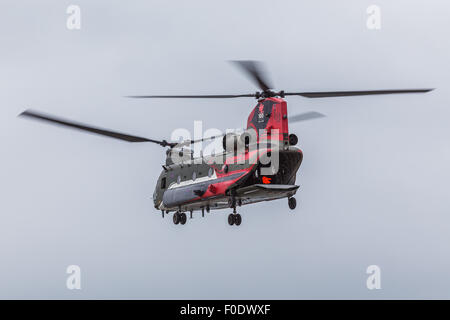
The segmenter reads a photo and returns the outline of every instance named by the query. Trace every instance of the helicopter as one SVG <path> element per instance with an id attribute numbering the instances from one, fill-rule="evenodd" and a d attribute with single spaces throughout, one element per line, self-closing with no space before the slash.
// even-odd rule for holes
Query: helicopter
<path id="1" fill-rule="evenodd" d="M 296 176 L 303 159 L 303 152 L 297 145 L 298 137 L 289 131 L 289 123 L 325 117 L 320 113 L 311 111 L 288 117 L 286 96 L 299 96 L 307 98 L 323 98 L 372 95 L 416 93 L 425 93 L 434 89 L 398 89 L 358 91 L 288 92 L 282 91 L 274 91 L 260 62 L 249 60 L 231 61 L 252 80 L 260 90 L 251 94 L 199 95 L 135 95 L 126 97 L 140 99 L 206 99 L 253 98 L 258 100 L 248 116 L 246 129 L 239 133 L 235 132 L 201 139 L 172 142 L 165 140 L 158 140 L 121 133 L 61 118 L 29 109 L 18 115 L 133 143 L 142 142 L 151 142 L 166 148 L 166 159 L 156 184 L 153 196 L 154 208 L 161 212 L 163 219 L 166 214 L 173 213 L 173 224 L 184 225 L 187 221 L 187 211 L 193 218 L 193 211 L 199 211 L 204 216 L 212 210 L 223 209 L 232 209 L 227 220 L 230 226 L 240 226 L 243 219 L 236 209 L 242 206 L 259 202 L 287 198 L 288 206 L 293 211 L 297 205 L 295 195 L 300 187 L 296 183 Z M 222 138 L 223 151 L 195 158 L 191 147 L 193 144 Z"/>

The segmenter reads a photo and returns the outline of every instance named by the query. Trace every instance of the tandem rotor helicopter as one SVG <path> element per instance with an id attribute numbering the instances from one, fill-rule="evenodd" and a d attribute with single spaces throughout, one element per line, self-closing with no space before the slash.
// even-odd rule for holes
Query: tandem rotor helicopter
<path id="1" fill-rule="evenodd" d="M 188 140 L 177 143 L 160 140 L 150 139 L 108 130 L 68 120 L 31 110 L 24 111 L 20 116 L 30 118 L 130 142 L 151 142 L 167 148 L 166 152 L 167 158 L 155 187 L 153 198 L 155 209 L 162 211 L 162 218 L 166 214 L 173 213 L 173 223 L 184 225 L 187 220 L 186 211 L 192 219 L 193 211 L 201 211 L 203 218 L 205 212 L 216 209 L 230 208 L 233 212 L 228 215 L 228 224 L 239 226 L 243 220 L 237 211 L 237 207 L 264 201 L 286 198 L 290 209 L 296 209 L 296 201 L 294 197 L 299 187 L 296 183 L 296 174 L 302 162 L 303 156 L 301 149 L 295 146 L 298 141 L 297 135 L 289 132 L 288 123 L 308 120 L 325 116 L 317 112 L 307 112 L 288 118 L 287 103 L 284 98 L 288 96 L 299 96 L 309 98 L 321 98 L 353 96 L 410 93 L 425 93 L 434 89 L 413 89 L 391 90 L 313 92 L 294 92 L 274 91 L 262 70 L 261 63 L 254 61 L 232 61 L 261 89 L 255 93 L 231 95 L 151 95 L 127 96 L 131 98 L 179 98 L 212 99 L 249 97 L 257 100 L 256 105 L 249 114 L 246 128 L 242 134 L 230 133 L 219 136 L 196 140 Z M 223 152 L 194 159 L 192 150 L 187 147 L 195 143 L 218 138 L 222 138 Z M 274 171 L 271 157 L 272 152 L 277 154 L 277 167 Z"/>

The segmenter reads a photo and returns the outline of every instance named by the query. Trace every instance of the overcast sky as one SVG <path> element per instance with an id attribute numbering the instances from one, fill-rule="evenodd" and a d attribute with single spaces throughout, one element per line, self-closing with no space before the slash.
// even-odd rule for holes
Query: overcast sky
<path id="1" fill-rule="evenodd" d="M 13 1 L 0 3 L 0 140 L 1 146 L 0 187 L 0 298 L 55 298 L 246 299 L 355 298 L 359 299 L 422 298 L 450 298 L 450 156 L 449 61 L 450 6 L 446 1 L 390 0 L 304 1 L 62 1 Z M 232 94 L 255 92 L 255 86 L 226 61 L 237 59 L 263 60 L 277 89 L 301 91 L 352 90 L 399 88 L 438 88 L 429 94 L 315 99 L 288 97 L 289 115 L 312 110 L 327 114 L 326 118 L 290 125 L 290 131 L 297 134 L 305 157 L 297 176 L 297 208 L 290 212 L 286 199 L 239 208 L 244 223 L 238 228 L 227 225 L 228 210 L 216 211 L 203 219 L 197 214 L 185 226 L 173 225 L 171 216 L 165 219 L 153 208 L 152 193 L 164 159 L 164 149 L 153 144 L 132 144 L 16 118 L 21 111 L 31 108 L 104 127 L 156 139 L 169 138 L 175 128 L 193 129 L 194 120 L 202 120 L 205 128 L 242 128 L 255 103 L 254 99 L 216 100 L 131 100 L 122 96 L 134 94 Z M 82 290 L 66 289 L 66 268 L 70 265 L 80 265 Z M 366 289 L 366 267 L 377 264 L 381 269 L 381 290 Z M 66 8 L 73 3 L 81 7 L 81 30 L 68 30 Z M 381 30 L 368 30 L 366 8 L 375 3 L 381 8 Z"/>

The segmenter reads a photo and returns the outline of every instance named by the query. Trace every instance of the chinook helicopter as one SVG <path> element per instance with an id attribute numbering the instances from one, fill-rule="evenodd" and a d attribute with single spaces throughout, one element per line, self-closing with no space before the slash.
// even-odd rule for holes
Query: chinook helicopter
<path id="1" fill-rule="evenodd" d="M 294 196 L 300 186 L 296 184 L 296 174 L 302 162 L 303 156 L 301 149 L 297 147 L 298 137 L 293 133 L 289 133 L 289 123 L 324 117 L 320 112 L 308 112 L 288 117 L 286 96 L 299 96 L 309 98 L 326 98 L 335 97 L 429 92 L 434 89 L 416 89 L 353 91 L 303 92 L 273 91 L 273 87 L 268 81 L 261 64 L 255 61 L 233 61 L 261 90 L 251 94 L 223 95 L 136 95 L 127 97 L 142 99 L 152 98 L 156 99 L 171 98 L 181 99 L 186 98 L 202 99 L 237 98 L 249 97 L 257 100 L 256 106 L 252 109 L 248 117 L 246 129 L 240 133 L 230 133 L 202 139 L 182 141 L 177 143 L 164 140 L 155 140 L 108 130 L 64 119 L 33 110 L 26 110 L 18 116 L 26 117 L 105 136 L 129 142 L 150 142 L 166 147 L 166 160 L 155 187 L 153 198 L 155 208 L 161 211 L 163 219 L 166 214 L 173 213 L 173 224 L 185 225 L 188 211 L 191 219 L 194 211 L 201 211 L 202 217 L 211 210 L 228 208 L 233 210 L 228 216 L 228 224 L 239 226 L 243 218 L 237 211 L 238 207 L 259 202 L 287 198 L 288 205 L 291 210 L 296 209 L 296 200 Z M 193 144 L 222 138 L 223 152 L 195 158 L 191 147 Z"/>

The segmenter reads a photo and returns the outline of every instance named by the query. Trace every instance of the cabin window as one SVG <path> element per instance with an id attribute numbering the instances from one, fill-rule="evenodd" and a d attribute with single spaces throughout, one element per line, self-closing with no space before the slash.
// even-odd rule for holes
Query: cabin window
<path id="1" fill-rule="evenodd" d="M 165 189 L 166 187 L 166 177 L 163 177 L 161 181 L 161 189 Z"/>
<path id="2" fill-rule="evenodd" d="M 192 174 L 192 180 L 195 181 L 197 176 L 196 172 L 194 171 Z"/>

